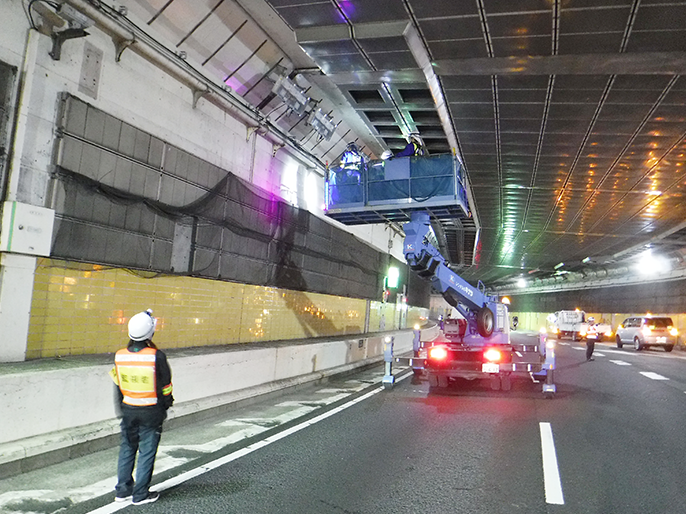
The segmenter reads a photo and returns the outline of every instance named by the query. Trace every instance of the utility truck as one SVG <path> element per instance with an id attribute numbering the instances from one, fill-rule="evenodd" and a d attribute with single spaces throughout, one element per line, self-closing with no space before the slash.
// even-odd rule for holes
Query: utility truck
<path id="1" fill-rule="evenodd" d="M 461 164 L 454 155 L 442 155 L 427 157 L 412 157 L 363 163 L 359 175 L 361 180 L 353 185 L 337 186 L 336 176 L 342 172 L 336 168 L 327 175 L 332 178 L 327 182 L 327 215 L 346 224 L 404 222 L 404 257 L 412 270 L 430 283 L 461 315 L 463 319 L 444 319 L 441 331 L 415 327 L 412 357 L 398 357 L 393 354 L 392 338 L 384 347 L 386 370 L 383 382 L 385 388 L 391 389 L 395 381 L 392 369 L 394 363 L 411 365 L 416 380 L 427 380 L 432 388 L 444 388 L 457 379 L 487 379 L 494 390 L 510 390 L 512 378 L 519 376 L 543 382 L 543 392 L 548 396 L 554 395 L 555 344 L 542 333 L 534 345 L 518 345 L 511 342 L 507 306 L 500 302 L 497 296 L 487 294 L 484 284 L 480 280 L 475 287 L 452 270 L 438 248 L 437 240 L 432 225 L 458 218 L 464 226 L 472 220 L 465 183 L 461 173 Z"/>

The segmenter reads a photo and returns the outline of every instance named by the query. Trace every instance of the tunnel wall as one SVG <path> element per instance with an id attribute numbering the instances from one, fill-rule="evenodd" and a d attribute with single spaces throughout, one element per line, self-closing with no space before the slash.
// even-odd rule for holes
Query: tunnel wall
<path id="1" fill-rule="evenodd" d="M 114 352 L 126 344 L 128 319 L 137 312 L 150 308 L 159 322 L 154 341 L 162 348 L 181 348 L 352 335 L 411 326 L 420 318 L 428 316 L 428 309 L 407 306 L 403 303 L 389 303 L 222 281 L 180 276 L 169 276 L 53 259 L 40 259 L 36 270 L 27 351 L 28 359 Z"/>
<path id="2" fill-rule="evenodd" d="M 573 310 L 577 308 L 586 312 L 588 316 L 593 316 L 596 321 L 612 324 L 613 330 L 628 317 L 644 315 L 648 313 L 658 316 L 670 316 L 679 332 L 678 344 L 683 347 L 686 340 L 686 280 L 667 281 L 589 289 L 511 295 L 510 316 L 518 316 L 520 329 L 536 330 L 549 325 L 545 318 L 550 314 L 560 310 Z"/>

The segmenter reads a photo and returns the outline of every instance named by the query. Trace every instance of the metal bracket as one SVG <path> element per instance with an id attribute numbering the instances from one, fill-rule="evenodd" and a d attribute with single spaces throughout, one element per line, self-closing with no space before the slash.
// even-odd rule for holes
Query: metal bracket
<path id="1" fill-rule="evenodd" d="M 261 127 L 258 126 L 247 126 L 246 141 L 246 142 L 250 140 L 251 136 Z"/>
<path id="2" fill-rule="evenodd" d="M 272 156 L 275 157 L 278 150 L 284 147 L 286 145 L 282 143 L 277 143 L 272 145 Z"/>
<path id="3" fill-rule="evenodd" d="M 53 60 L 59 61 L 61 57 L 61 49 L 64 42 L 70 39 L 81 38 L 90 34 L 81 28 L 70 28 L 65 30 L 51 33 L 51 37 L 53 45 L 51 51 L 48 53 Z"/>
<path id="4" fill-rule="evenodd" d="M 113 37 L 112 39 L 115 47 L 115 61 L 120 62 L 123 52 L 131 45 L 135 42 L 135 39 L 125 39 Z"/>
<path id="5" fill-rule="evenodd" d="M 192 105 L 194 109 L 195 109 L 200 98 L 210 93 L 209 89 L 193 89 L 193 103 Z"/>

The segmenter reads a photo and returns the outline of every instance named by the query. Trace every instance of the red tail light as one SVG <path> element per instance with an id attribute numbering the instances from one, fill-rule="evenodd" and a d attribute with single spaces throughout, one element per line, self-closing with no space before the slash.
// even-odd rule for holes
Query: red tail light
<path id="1" fill-rule="evenodd" d="M 486 361 L 491 362 L 498 362 L 502 359 L 502 355 L 500 351 L 494 348 L 489 348 L 491 349 L 487 349 L 484 353 L 484 357 Z"/>
<path id="2" fill-rule="evenodd" d="M 446 348 L 442 346 L 435 346 L 437 347 L 432 347 L 429 351 L 429 356 L 431 359 L 438 360 L 443 360 L 447 357 L 448 353 Z"/>

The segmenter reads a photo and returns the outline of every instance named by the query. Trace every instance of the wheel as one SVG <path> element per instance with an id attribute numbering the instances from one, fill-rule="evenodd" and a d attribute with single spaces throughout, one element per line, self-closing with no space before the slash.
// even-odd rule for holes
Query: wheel
<path id="1" fill-rule="evenodd" d="M 433 374 L 429 374 L 428 379 L 430 387 L 438 387 L 438 380 L 437 376 Z"/>
<path id="2" fill-rule="evenodd" d="M 562 337 L 560 333 L 558 332 L 556 335 L 557 339 L 560 340 L 561 338 Z"/>
<path id="3" fill-rule="evenodd" d="M 490 379 L 490 385 L 492 390 L 496 391 L 500 390 L 501 385 L 501 381 L 499 376 L 496 374 L 491 374 Z"/>
<path id="4" fill-rule="evenodd" d="M 672 345 L 668 345 L 664 347 L 665 351 L 667 352 L 671 352 L 673 350 L 674 346 Z"/>
<path id="5" fill-rule="evenodd" d="M 618 334 L 616 337 L 616 347 L 621 349 L 623 346 L 623 344 L 620 336 Z"/>
<path id="6" fill-rule="evenodd" d="M 439 388 L 447 388 L 448 386 L 448 378 L 449 377 L 441 375 L 437 376 L 437 383 Z"/>
<path id="7" fill-rule="evenodd" d="M 634 340 L 634 348 L 636 351 L 640 351 L 643 350 L 643 346 L 640 341 L 638 337 L 635 337 Z"/>
<path id="8" fill-rule="evenodd" d="M 578 339 L 577 333 L 576 332 L 572 332 L 572 341 L 576 342 Z"/>
<path id="9" fill-rule="evenodd" d="M 501 390 L 506 391 L 510 391 L 512 386 L 511 377 L 509 374 L 505 374 L 500 377 L 500 384 Z"/>
<path id="10" fill-rule="evenodd" d="M 477 325 L 477 329 L 480 335 L 484 337 L 489 337 L 493 333 L 494 325 L 494 315 L 492 311 L 487 307 L 482 307 L 478 312 L 476 317 Z"/>

